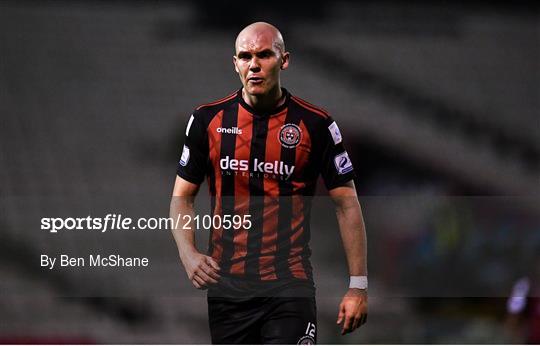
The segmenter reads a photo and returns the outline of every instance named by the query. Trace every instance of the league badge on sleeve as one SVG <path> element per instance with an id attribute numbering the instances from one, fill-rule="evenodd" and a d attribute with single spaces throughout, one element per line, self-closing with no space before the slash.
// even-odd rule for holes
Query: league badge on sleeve
<path id="1" fill-rule="evenodd" d="M 342 140 L 342 136 L 338 127 L 335 121 L 328 127 L 329 130 L 335 145 L 339 144 Z"/>
<path id="2" fill-rule="evenodd" d="M 335 166 L 337 170 L 338 174 L 342 175 L 347 173 L 353 170 L 353 168 L 352 163 L 349 157 L 347 152 L 346 151 L 342 153 L 335 156 L 334 161 Z"/>
<path id="3" fill-rule="evenodd" d="M 181 153 L 180 165 L 185 166 L 186 166 L 189 160 L 190 156 L 190 152 L 189 147 L 188 148 L 185 144 L 183 147 L 182 155 Z"/>

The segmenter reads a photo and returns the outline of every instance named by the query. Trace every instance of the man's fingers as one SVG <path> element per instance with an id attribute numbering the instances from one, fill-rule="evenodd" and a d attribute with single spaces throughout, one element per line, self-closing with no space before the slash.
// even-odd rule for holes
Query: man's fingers
<path id="1" fill-rule="evenodd" d="M 208 256 L 206 258 L 206 262 L 217 271 L 221 270 L 220 269 L 219 265 L 217 263 L 212 257 Z"/>
<path id="2" fill-rule="evenodd" d="M 202 289 L 206 289 L 206 284 L 203 279 L 196 274 L 195 274 L 193 278 L 194 284 L 195 282 L 200 286 L 198 287 L 196 286 L 197 288 Z"/>
<path id="3" fill-rule="evenodd" d="M 366 323 L 367 319 L 367 313 L 361 313 L 358 317 L 358 323 L 357 327 L 359 327 Z"/>
<path id="4" fill-rule="evenodd" d="M 202 280 L 203 280 L 203 284 L 206 285 L 210 283 L 214 284 L 218 282 L 205 273 L 204 270 L 200 269 L 202 270 L 197 271 L 196 275 Z"/>
<path id="5" fill-rule="evenodd" d="M 341 304 L 339 310 L 338 314 L 338 318 L 336 323 L 339 324 L 343 321 L 344 314 L 344 310 L 342 305 Z"/>
<path id="6" fill-rule="evenodd" d="M 361 314 L 357 319 L 356 317 L 352 327 L 351 331 L 353 331 L 358 328 L 362 326 L 366 322 L 367 318 L 367 314 Z"/>
<path id="7" fill-rule="evenodd" d="M 198 289 L 202 288 L 201 287 L 195 279 L 194 278 L 190 281 L 192 281 L 192 283 L 194 286 L 195 287 Z"/>
<path id="8" fill-rule="evenodd" d="M 361 316 L 360 316 L 353 318 L 353 322 L 351 327 L 351 331 L 353 331 L 359 327 L 360 325 L 361 320 Z"/>
<path id="9" fill-rule="evenodd" d="M 214 279 L 214 282 L 212 283 L 217 283 L 217 281 L 220 277 L 220 276 L 213 267 L 210 266 L 205 263 L 201 263 L 201 268 L 204 272 L 207 275 L 213 279 Z"/>
<path id="10" fill-rule="evenodd" d="M 351 332 L 355 330 L 364 324 L 366 324 L 365 323 L 367 319 L 367 314 L 363 313 L 357 316 L 352 319 L 353 320 L 349 332 Z"/>
<path id="11" fill-rule="evenodd" d="M 220 275 L 216 272 L 213 270 L 209 270 L 209 271 L 205 273 L 215 281 L 212 283 L 217 283 L 217 279 L 218 280 L 220 279 Z"/>
<path id="12" fill-rule="evenodd" d="M 200 288 L 205 285 L 204 281 L 196 274 L 194 274 L 192 281 L 196 282 L 199 286 L 199 288 Z"/>
<path id="13" fill-rule="evenodd" d="M 350 316 L 345 316 L 345 320 L 342 331 L 342 335 L 346 334 L 346 333 L 350 332 L 353 320 L 354 319 Z"/>
<path id="14" fill-rule="evenodd" d="M 362 325 L 366 323 L 367 321 L 367 314 L 363 313 L 365 314 L 362 314 L 361 318 L 361 322 L 360 325 Z"/>

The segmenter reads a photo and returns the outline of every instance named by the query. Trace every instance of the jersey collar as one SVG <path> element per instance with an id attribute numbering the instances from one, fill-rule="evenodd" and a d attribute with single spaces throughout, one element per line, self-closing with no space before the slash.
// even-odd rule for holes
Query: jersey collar
<path id="1" fill-rule="evenodd" d="M 262 117 L 271 116 L 279 113 L 288 107 L 289 102 L 290 98 L 290 94 L 285 88 L 281 88 L 282 92 L 285 97 L 283 104 L 277 107 L 272 110 L 265 112 L 258 111 L 246 103 L 242 96 L 242 88 L 240 88 L 237 93 L 237 97 L 239 101 L 243 108 L 244 108 L 250 113 L 254 116 L 258 116 Z"/>

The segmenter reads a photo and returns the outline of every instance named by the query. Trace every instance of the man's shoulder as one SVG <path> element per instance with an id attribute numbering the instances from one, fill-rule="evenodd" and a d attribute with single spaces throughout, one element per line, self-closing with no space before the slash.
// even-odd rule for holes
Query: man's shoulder
<path id="1" fill-rule="evenodd" d="M 326 119 L 330 119 L 330 114 L 323 108 L 305 100 L 305 99 L 299 97 L 295 95 L 291 95 L 290 98 L 291 102 L 304 112 L 317 118 Z"/>
<path id="2" fill-rule="evenodd" d="M 196 113 L 203 113 L 212 112 L 216 110 L 218 110 L 225 107 L 232 102 L 236 102 L 238 91 L 235 91 L 226 96 L 216 100 L 202 104 L 196 107 L 195 110 Z"/>

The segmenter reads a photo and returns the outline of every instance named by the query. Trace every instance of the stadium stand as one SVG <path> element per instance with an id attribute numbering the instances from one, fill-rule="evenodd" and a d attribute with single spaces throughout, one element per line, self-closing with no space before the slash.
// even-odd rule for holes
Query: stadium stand
<path id="1" fill-rule="evenodd" d="M 206 26 L 195 3 L 84 2 L 20 3 L 7 1 L 0 4 L 0 111 L 3 119 L 0 129 L 0 209 L 2 213 L 0 244 L 0 343 L 209 343 L 204 292 L 194 291 L 181 270 L 172 238 L 168 232 L 49 233 L 39 229 L 41 217 L 102 216 L 113 211 L 131 217 L 167 216 L 169 200 L 185 122 L 196 105 L 224 96 L 239 85 L 230 63 L 235 32 L 243 23 Z M 536 12 L 503 14 L 457 6 L 448 9 L 420 4 L 408 10 L 395 3 L 355 5 L 348 1 L 325 5 L 325 14 L 317 23 L 308 17 L 297 21 L 279 17 L 293 59 L 284 84 L 292 91 L 327 108 L 338 120 L 360 171 L 375 171 L 373 180 L 358 182 L 366 211 L 374 291 L 368 326 L 361 332 L 341 340 L 336 329 L 320 328 L 320 343 L 498 342 L 510 339 L 500 325 L 501 311 L 490 309 L 490 300 L 467 314 L 421 308 L 421 297 L 437 297 L 438 286 L 423 285 L 424 292 L 411 290 L 405 275 L 437 275 L 437 267 L 460 256 L 463 265 L 479 260 L 467 273 L 471 285 L 439 296 L 458 298 L 470 292 L 500 297 L 515 279 L 512 253 L 530 254 L 538 240 L 538 190 L 540 138 L 538 131 L 539 48 Z M 343 257 L 336 256 L 337 232 L 326 232 L 333 224 L 313 223 L 313 243 L 321 325 L 334 326 L 338 297 L 332 296 L 345 285 L 346 269 Z M 49 272 L 37 265 L 40 253 L 84 255 L 95 250 L 152 257 L 153 267 L 135 272 L 128 270 L 64 270 Z M 452 208 L 463 200 L 437 197 L 455 192 L 459 195 L 528 195 L 532 198 L 501 204 L 493 224 L 474 219 L 494 217 L 476 205 L 468 209 L 472 214 L 469 225 L 450 226 L 463 220 Z M 362 167 L 364 156 L 387 157 L 386 167 Z M 426 171 L 435 172 L 421 184 L 412 181 L 413 174 Z M 406 161 L 417 168 L 413 173 L 397 163 Z M 519 201 L 526 212 L 511 210 Z M 327 200 L 317 207 L 328 210 Z M 378 207 L 392 201 L 392 208 Z M 377 149 L 364 154 L 365 147 Z"/>

